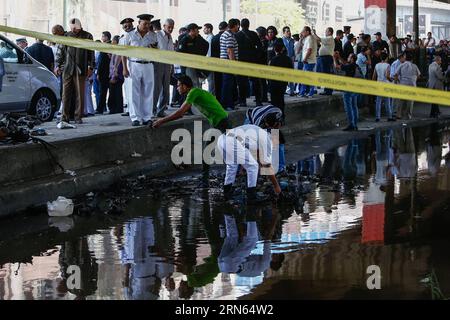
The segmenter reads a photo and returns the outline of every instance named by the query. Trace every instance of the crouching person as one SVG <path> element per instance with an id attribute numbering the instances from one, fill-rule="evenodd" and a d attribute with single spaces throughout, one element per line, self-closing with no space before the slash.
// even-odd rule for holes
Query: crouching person
<path id="1" fill-rule="evenodd" d="M 272 105 L 267 106 L 259 107 L 247 110 L 246 119 L 244 124 L 250 124 L 255 125 L 261 128 L 266 130 L 270 133 L 272 129 L 279 129 L 282 127 L 284 115 L 283 111 L 279 108 Z M 283 133 L 279 130 L 279 165 L 278 172 L 283 172 L 286 166 L 285 157 L 285 139 Z"/>
<path id="2" fill-rule="evenodd" d="M 262 199 L 257 199 L 257 182 L 259 174 L 267 175 L 273 184 L 274 190 L 278 197 L 281 193 L 281 189 L 275 175 L 276 173 L 272 165 L 272 136 L 266 131 L 255 125 L 244 125 L 231 130 L 219 137 L 217 146 L 218 150 L 226 165 L 226 175 L 224 185 L 224 194 L 226 200 L 230 200 L 233 194 L 233 185 L 236 179 L 240 165 L 247 171 L 247 200 L 250 204 L 258 202 Z"/>

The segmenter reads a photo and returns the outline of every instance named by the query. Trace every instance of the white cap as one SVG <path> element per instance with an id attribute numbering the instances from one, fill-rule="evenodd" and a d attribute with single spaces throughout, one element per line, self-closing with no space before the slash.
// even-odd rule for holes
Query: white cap
<path id="1" fill-rule="evenodd" d="M 82 29 L 81 21 L 77 18 L 74 18 L 70 20 L 70 24 L 69 24 L 71 29 L 74 28 L 78 29 Z"/>

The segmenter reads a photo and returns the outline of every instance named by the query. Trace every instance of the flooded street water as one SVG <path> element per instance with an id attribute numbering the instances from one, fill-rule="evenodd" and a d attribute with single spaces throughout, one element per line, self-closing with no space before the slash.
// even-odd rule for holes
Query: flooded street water
<path id="1" fill-rule="evenodd" d="M 247 207 L 241 203 L 225 204 L 222 198 L 221 179 L 199 175 L 179 177 L 175 185 L 162 182 L 151 187 L 120 191 L 132 199 L 126 202 L 120 198 L 113 201 L 97 198 L 96 207 L 108 208 L 108 214 L 100 212 L 90 214 L 86 208 L 71 218 L 49 218 L 44 211 L 37 210 L 28 215 L 2 221 L 0 228 L 0 299 L 223 299 L 441 299 L 450 297 L 450 165 L 449 147 L 450 129 L 436 125 L 421 128 L 380 131 L 366 139 L 352 140 L 346 145 L 292 164 L 282 182 L 291 201 L 278 205 L 269 203 L 258 207 Z M 378 266 L 381 273 L 381 290 L 368 290 L 369 266 Z M 75 270 L 81 273 L 78 283 L 70 278 Z"/>

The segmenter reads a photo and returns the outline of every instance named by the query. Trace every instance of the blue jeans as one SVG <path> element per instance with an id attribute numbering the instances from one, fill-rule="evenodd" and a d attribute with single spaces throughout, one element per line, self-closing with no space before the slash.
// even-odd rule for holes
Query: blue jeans
<path id="1" fill-rule="evenodd" d="M 306 95 L 313 96 L 314 94 L 314 86 L 309 86 L 302 84 L 300 92 L 300 95 Z M 306 63 L 304 66 L 303 71 L 305 71 L 312 72 L 314 69 L 316 65 L 317 64 L 313 64 Z"/>
<path id="2" fill-rule="evenodd" d="M 297 70 L 303 70 L 304 66 L 303 62 L 299 61 L 298 60 Z M 302 84 L 299 83 L 295 86 L 298 88 L 296 88 L 299 93 L 302 85 Z"/>
<path id="3" fill-rule="evenodd" d="M 333 65 L 334 61 L 332 56 L 319 56 L 317 62 L 317 69 L 316 71 L 321 73 L 332 74 L 333 72 Z M 325 88 L 324 93 L 330 95 L 334 92 L 332 91 L 334 90 Z"/>
<path id="4" fill-rule="evenodd" d="M 358 121 L 359 117 L 359 112 L 357 104 L 358 94 L 357 94 L 350 92 L 345 92 L 343 96 L 344 100 L 344 105 L 347 116 L 348 121 L 350 126 L 356 129 Z"/>
<path id="5" fill-rule="evenodd" d="M 392 119 L 393 115 L 392 107 L 390 98 L 377 96 L 376 101 L 376 119 L 381 119 L 381 109 L 382 103 L 384 100 L 386 111 L 386 113 L 389 119 Z"/>
<path id="6" fill-rule="evenodd" d="M 93 77 L 94 78 L 93 83 L 93 91 L 95 95 L 96 103 L 96 108 L 97 106 L 97 109 L 100 104 L 100 84 L 95 74 Z"/>
<path id="7" fill-rule="evenodd" d="M 431 64 L 433 63 L 435 52 L 435 48 L 427 48 L 428 59 L 428 63 Z"/>
<path id="8" fill-rule="evenodd" d="M 228 74 L 223 74 L 222 91 L 222 104 L 225 109 L 234 109 L 234 97 L 233 99 L 234 94 L 233 93 L 236 86 L 235 77 L 234 75 Z"/>

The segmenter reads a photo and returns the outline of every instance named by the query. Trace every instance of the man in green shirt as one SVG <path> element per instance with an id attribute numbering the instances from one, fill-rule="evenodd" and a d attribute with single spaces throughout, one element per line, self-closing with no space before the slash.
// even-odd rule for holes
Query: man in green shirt
<path id="1" fill-rule="evenodd" d="M 158 120 L 153 124 L 153 128 L 158 128 L 162 125 L 169 122 L 182 118 L 186 112 L 187 112 L 194 106 L 209 120 L 210 125 L 224 133 L 225 133 L 227 129 L 232 129 L 228 118 L 228 114 L 214 96 L 208 92 L 198 88 L 193 88 L 193 81 L 187 76 L 183 76 L 178 79 L 178 92 L 182 95 L 187 95 L 187 98 L 179 110 L 168 116 Z"/>

